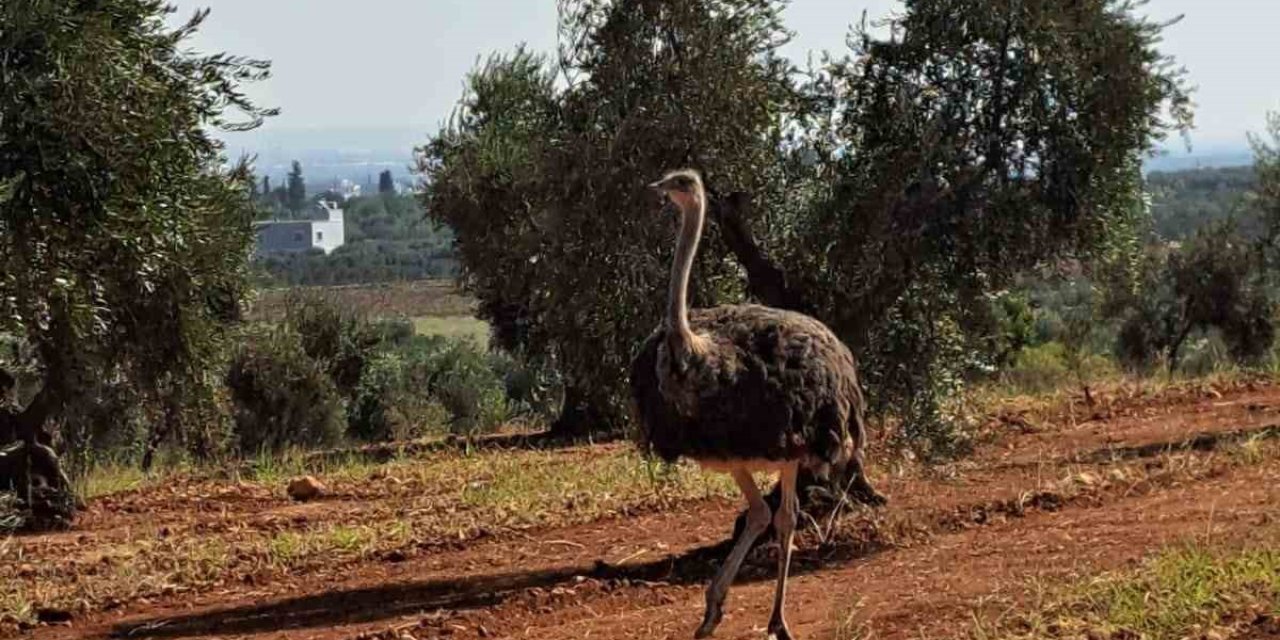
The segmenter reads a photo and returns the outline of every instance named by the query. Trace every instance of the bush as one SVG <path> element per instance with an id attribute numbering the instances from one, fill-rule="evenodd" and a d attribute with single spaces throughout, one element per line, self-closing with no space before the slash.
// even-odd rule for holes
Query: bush
<path id="1" fill-rule="evenodd" d="M 501 425 L 508 417 L 505 386 L 490 364 L 488 357 L 474 342 L 466 339 L 448 339 L 436 337 L 416 339 L 406 355 L 409 368 L 406 382 L 423 391 L 448 410 L 450 431 L 461 433 L 473 433 L 491 430 Z"/>
<path id="2" fill-rule="evenodd" d="M 291 446 L 313 447 L 331 445 L 343 434 L 342 404 L 335 384 L 320 364 L 307 355 L 297 334 L 284 328 L 248 335 L 234 355 L 225 380 L 232 397 L 236 442 L 241 453 L 254 454 L 263 451 L 277 452 Z"/>
<path id="3" fill-rule="evenodd" d="M 514 356 L 504 352 L 495 352 L 488 355 L 489 366 L 502 381 L 509 411 L 513 417 L 522 416 L 545 422 L 553 421 L 560 408 L 560 399 L 563 392 L 562 386 L 554 371 L 519 356 Z"/>
<path id="4" fill-rule="evenodd" d="M 965 372 L 982 369 L 959 323 L 948 307 L 954 303 L 954 293 L 932 287 L 915 287 L 891 308 L 869 341 L 869 349 L 860 355 L 859 372 L 867 397 L 868 415 L 893 415 L 901 425 L 893 437 L 894 445 L 912 450 L 924 459 L 946 458 L 964 451 L 970 444 L 966 428 L 954 413 L 955 405 L 947 401 L 957 396 L 963 385 Z"/>
<path id="5" fill-rule="evenodd" d="M 315 291 L 296 290 L 286 298 L 285 324 L 297 335 L 306 354 L 320 364 L 332 379 L 340 394 L 346 398 L 351 398 L 362 376 L 364 368 L 383 339 L 383 332 L 391 328 L 374 326 L 360 314 L 344 308 L 333 298 Z"/>
<path id="6" fill-rule="evenodd" d="M 1065 344 L 1055 341 L 1021 350 L 1014 359 L 1014 365 L 1003 373 L 1002 381 L 1017 391 L 1033 393 L 1053 390 L 1066 385 L 1079 384 L 1114 376 L 1118 370 L 1114 360 L 1104 355 L 1088 352 L 1074 352 Z"/>
<path id="7" fill-rule="evenodd" d="M 447 426 L 450 413 L 439 403 L 409 384 L 408 365 L 402 355 L 397 353 L 382 353 L 370 362 L 347 410 L 348 432 L 352 437 L 367 441 L 393 441 L 417 438 Z"/>
<path id="8" fill-rule="evenodd" d="M 414 337 L 399 348 L 382 352 L 370 361 L 347 410 L 348 428 L 352 437 L 369 441 L 395 440 L 418 437 L 439 430 L 461 433 L 474 433 L 492 430 L 505 422 L 511 414 L 508 401 L 508 377 L 515 374 L 511 364 L 504 356 L 486 354 L 471 340 L 436 337 Z"/>
<path id="9" fill-rule="evenodd" d="M 1042 391 L 1052 389 L 1061 385 L 1070 377 L 1071 373 L 1067 364 L 1066 349 L 1060 342 L 1051 342 L 1039 346 L 1026 348 L 1019 352 L 1014 360 L 1014 365 L 1003 374 L 1006 383 L 1021 391 Z"/>

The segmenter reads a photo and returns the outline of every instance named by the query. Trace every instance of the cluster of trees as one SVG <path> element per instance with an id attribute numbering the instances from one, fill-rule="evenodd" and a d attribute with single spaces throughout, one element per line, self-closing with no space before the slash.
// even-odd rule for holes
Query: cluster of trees
<path id="1" fill-rule="evenodd" d="M 1265 135 L 1252 137 L 1256 161 L 1252 168 L 1224 168 L 1151 175 L 1147 183 L 1152 195 L 1154 216 L 1145 244 L 1120 268 L 1099 274 L 1100 297 L 1097 308 L 1101 317 L 1116 321 L 1115 354 L 1130 368 L 1148 369 L 1160 362 L 1171 371 L 1178 369 L 1189 338 L 1211 338 L 1221 344 L 1228 359 L 1240 363 L 1256 363 L 1270 356 L 1275 334 L 1276 302 L 1279 290 L 1274 229 L 1278 226 L 1275 192 L 1278 187 L 1277 150 L 1280 146 L 1280 118 L 1272 115 Z"/>
<path id="2" fill-rule="evenodd" d="M 1170 130 L 1189 126 L 1189 101 L 1183 78 L 1156 47 L 1161 27 L 1143 20 L 1125 2 L 1043 3 L 918 0 L 886 29 L 859 28 L 847 56 L 826 56 L 819 67 L 798 71 L 778 52 L 789 36 L 781 23 L 782 2 L 763 0 L 675 0 L 668 2 L 576 0 L 562 3 L 561 50 L 554 61 L 520 50 L 494 58 L 470 75 L 465 96 L 452 122 L 418 151 L 427 213 L 454 228 L 464 279 L 501 345 L 558 371 L 567 387 L 558 429 L 619 428 L 626 418 L 625 370 L 633 349 L 660 319 L 672 231 L 643 185 L 668 169 L 688 165 L 702 170 L 711 189 L 711 226 L 695 269 L 693 305 L 751 300 L 812 313 L 834 328 L 859 357 L 873 411 L 901 418 L 901 436 L 927 453 L 944 451 L 954 440 L 943 402 L 971 371 L 989 366 L 995 320 L 990 298 L 1031 268 L 1074 257 L 1091 266 L 1116 263 L 1139 242 L 1146 214 L 1140 169 L 1143 155 Z"/>
<path id="3" fill-rule="evenodd" d="M 1150 195 L 1155 234 L 1162 239 L 1176 241 L 1187 239 L 1208 224 L 1235 218 L 1243 235 L 1256 236 L 1260 230 L 1253 227 L 1256 219 L 1248 214 L 1249 204 L 1245 196 L 1257 185 L 1256 171 L 1251 167 L 1241 166 L 1152 173 L 1147 176 L 1146 189 Z"/>
<path id="4" fill-rule="evenodd" d="M 286 178 L 286 184 L 272 188 L 269 176 L 263 176 L 261 183 L 261 191 L 258 190 L 258 184 L 256 180 L 252 182 L 253 196 L 259 207 L 258 219 L 285 219 L 296 218 L 305 214 L 311 203 L 307 197 L 307 189 L 300 162 L 294 159 Z"/>

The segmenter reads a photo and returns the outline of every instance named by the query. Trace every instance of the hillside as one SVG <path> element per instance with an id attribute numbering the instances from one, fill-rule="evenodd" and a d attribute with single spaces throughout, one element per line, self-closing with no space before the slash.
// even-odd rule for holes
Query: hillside
<path id="1" fill-rule="evenodd" d="M 1205 225 L 1234 215 L 1246 233 L 1253 229 L 1252 221 L 1248 220 L 1242 205 L 1246 194 L 1257 182 L 1253 167 L 1240 166 L 1165 172 L 1153 172 L 1147 176 L 1147 185 L 1152 197 L 1152 213 L 1156 232 L 1162 239 L 1179 240 L 1186 238 Z"/>

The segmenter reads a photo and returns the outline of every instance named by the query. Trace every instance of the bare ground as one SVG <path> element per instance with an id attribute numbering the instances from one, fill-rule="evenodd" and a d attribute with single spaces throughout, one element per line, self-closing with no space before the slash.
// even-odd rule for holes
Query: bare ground
<path id="1" fill-rule="evenodd" d="M 1224 391 L 1200 390 L 1167 397 L 1108 400 L 1047 415 L 1013 411 L 998 415 L 994 437 L 972 456 L 946 468 L 875 478 L 892 500 L 884 510 L 854 510 L 835 524 L 813 523 L 799 539 L 788 610 L 793 631 L 805 638 L 871 637 L 880 638 L 966 637 L 975 620 L 989 620 L 1031 599 L 1036 584 L 1130 566 L 1154 550 L 1192 538 L 1236 546 L 1275 539 L 1280 532 L 1280 457 L 1270 440 L 1280 433 L 1280 387 L 1242 386 Z M 688 638 L 701 617 L 704 585 L 726 551 L 722 544 L 740 505 L 715 498 L 678 502 L 667 509 L 616 515 L 574 526 L 502 531 L 464 543 L 439 540 L 398 553 L 305 568 L 290 573 L 240 576 L 205 589 L 91 607 L 71 621 L 22 631 L 24 638 L 150 637 L 155 638 Z M 395 498 L 377 490 L 353 491 L 310 505 L 288 505 L 275 496 L 242 488 L 176 485 L 97 501 L 75 531 L 22 541 L 46 554 L 90 558 L 95 547 L 135 529 L 160 523 L 175 537 L 198 537 L 202 531 L 232 527 L 288 527 L 305 520 L 357 521 L 378 504 Z M 773 587 L 774 548 L 755 551 L 732 592 L 717 638 L 763 638 Z M 600 449 L 582 448 L 564 452 L 566 465 Z M 163 509 L 156 509 L 155 492 L 169 492 Z M 1244 456 L 1239 442 L 1263 442 Z"/>

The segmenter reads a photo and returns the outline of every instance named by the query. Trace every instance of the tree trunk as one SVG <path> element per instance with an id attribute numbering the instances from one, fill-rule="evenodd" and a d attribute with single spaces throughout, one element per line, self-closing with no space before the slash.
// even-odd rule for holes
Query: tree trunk
<path id="1" fill-rule="evenodd" d="M 141 460 L 141 468 L 143 472 L 148 472 L 153 468 L 155 452 L 167 437 L 176 430 L 175 428 L 179 419 L 179 411 L 174 400 L 166 397 L 163 402 L 163 415 L 160 421 L 153 427 Z"/>
<path id="2" fill-rule="evenodd" d="M 747 223 L 749 211 L 749 196 L 736 192 L 726 197 L 713 196 L 710 203 L 711 214 L 721 227 L 722 237 L 747 274 L 749 294 L 768 306 L 815 315 L 816 306 L 801 288 L 787 278 L 787 274 L 768 257 L 755 239 Z M 867 482 L 860 461 L 852 461 L 841 468 L 833 469 L 825 481 L 806 469 L 801 469 L 797 479 L 797 491 L 802 511 L 819 520 L 836 510 L 860 503 L 876 506 L 884 504 L 884 498 L 875 492 Z M 782 496 L 777 484 L 765 498 L 772 511 L 777 509 Z M 745 526 L 745 510 L 737 517 L 732 538 L 737 539 Z M 771 522 L 769 528 L 756 541 L 757 546 L 773 538 L 773 526 Z"/>
<path id="3" fill-rule="evenodd" d="M 756 240 L 746 221 L 750 216 L 750 196 L 741 192 L 735 192 L 723 197 L 712 195 L 709 208 L 712 217 L 720 226 L 723 240 L 747 274 L 747 287 L 750 295 L 768 306 L 815 315 L 816 310 L 808 295 L 787 278 L 787 274 L 767 256 Z"/>
<path id="4" fill-rule="evenodd" d="M 601 428 L 601 416 L 591 405 L 590 397 L 579 385 L 567 383 L 564 389 L 564 395 L 560 414 L 556 421 L 552 423 L 550 430 L 553 437 L 568 439 L 576 439 L 587 435 Z"/>
<path id="5" fill-rule="evenodd" d="M 55 451 L 48 445 L 49 437 L 43 428 L 50 415 L 53 402 L 47 389 L 42 389 L 25 409 L 19 413 L 6 410 L 0 412 L 0 433 L 13 434 L 14 440 L 0 450 L 0 491 L 13 491 L 28 516 L 28 528 L 39 530 L 62 528 L 71 525 L 77 505 L 72 486 Z"/>
<path id="6" fill-rule="evenodd" d="M 1177 369 L 1180 349 L 1193 327 L 1192 323 L 1188 321 L 1180 331 L 1171 344 L 1168 351 L 1167 373 L 1170 377 L 1174 375 Z"/>

